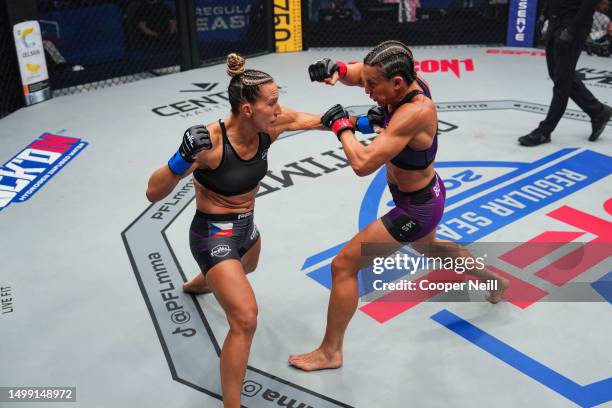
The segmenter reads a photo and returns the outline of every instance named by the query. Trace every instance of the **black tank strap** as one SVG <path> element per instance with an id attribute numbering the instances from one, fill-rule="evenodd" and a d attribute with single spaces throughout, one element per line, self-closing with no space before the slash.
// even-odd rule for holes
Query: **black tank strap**
<path id="1" fill-rule="evenodd" d="M 258 134 L 260 138 L 260 147 L 263 143 L 264 146 L 262 146 L 268 148 L 271 144 L 271 139 L 270 135 L 264 132 L 263 132 L 258 133 Z"/>
<path id="2" fill-rule="evenodd" d="M 402 98 L 398 104 L 393 106 L 393 111 L 394 111 L 402 105 L 409 102 L 417 95 L 421 94 L 425 95 L 422 91 L 418 90 L 414 90 L 410 92 L 403 98 Z"/>
<path id="3" fill-rule="evenodd" d="M 410 92 L 399 102 L 398 106 L 409 102 L 416 96 L 420 94 L 424 94 L 425 93 L 419 90 L 414 90 Z"/>
<path id="4" fill-rule="evenodd" d="M 223 120 L 221 119 L 219 119 L 219 123 L 222 133 L 223 144 L 230 144 L 229 141 L 227 134 L 226 128 Z"/>
<path id="5" fill-rule="evenodd" d="M 430 89 L 424 81 L 417 77 L 416 80 L 419 85 L 424 91 L 424 95 L 431 99 L 432 98 Z"/>

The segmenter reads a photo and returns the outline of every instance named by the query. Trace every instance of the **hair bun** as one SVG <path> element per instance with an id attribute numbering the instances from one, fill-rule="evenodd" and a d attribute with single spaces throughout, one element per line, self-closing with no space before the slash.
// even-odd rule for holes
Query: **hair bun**
<path id="1" fill-rule="evenodd" d="M 243 74 L 245 71 L 245 59 L 236 53 L 232 53 L 227 56 L 226 65 L 227 63 L 227 72 L 229 76 L 234 77 Z"/>

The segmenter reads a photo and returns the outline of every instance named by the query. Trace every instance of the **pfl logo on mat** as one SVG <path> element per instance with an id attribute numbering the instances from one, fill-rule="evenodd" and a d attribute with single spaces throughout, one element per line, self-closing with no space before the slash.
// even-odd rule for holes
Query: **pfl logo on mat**
<path id="1" fill-rule="evenodd" d="M 0 167 L 0 211 L 13 202 L 23 202 L 27 200 L 70 161 L 74 157 L 89 144 L 81 139 L 45 133 Z"/>

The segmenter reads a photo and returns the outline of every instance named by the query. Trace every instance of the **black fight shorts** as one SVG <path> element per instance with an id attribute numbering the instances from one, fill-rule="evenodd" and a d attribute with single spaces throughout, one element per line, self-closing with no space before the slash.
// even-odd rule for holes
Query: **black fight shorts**
<path id="1" fill-rule="evenodd" d="M 190 249 L 202 272 L 205 273 L 218 263 L 228 259 L 235 259 L 239 261 L 244 254 L 256 243 L 259 237 L 259 233 L 254 221 L 253 212 L 237 214 L 206 214 L 196 210 L 190 229 Z"/>

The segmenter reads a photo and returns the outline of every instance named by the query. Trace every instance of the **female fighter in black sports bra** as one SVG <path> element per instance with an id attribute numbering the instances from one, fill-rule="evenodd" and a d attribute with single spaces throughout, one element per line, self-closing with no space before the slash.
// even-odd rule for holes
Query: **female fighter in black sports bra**
<path id="1" fill-rule="evenodd" d="M 222 348 L 220 367 L 224 407 L 240 407 L 240 397 L 251 344 L 257 323 L 257 305 L 253 291 L 245 274 L 254 270 L 258 262 L 261 240 L 253 219 L 255 199 L 260 180 L 266 175 L 268 148 L 283 131 L 322 128 L 319 115 L 295 112 L 278 104 L 279 92 L 273 78 L 264 72 L 244 68 L 244 59 L 235 54 L 229 54 L 227 61 L 227 72 L 232 78 L 228 89 L 232 115 L 226 119 L 203 126 L 193 126 L 185 132 L 180 148 L 167 164 L 153 173 L 148 182 L 147 197 L 152 203 L 161 200 L 173 190 L 181 178 L 193 173 L 197 208 L 190 230 L 190 245 L 192 253 L 203 272 L 183 287 L 187 292 L 200 293 L 211 290 L 225 311 L 229 324 L 229 331 Z"/>

